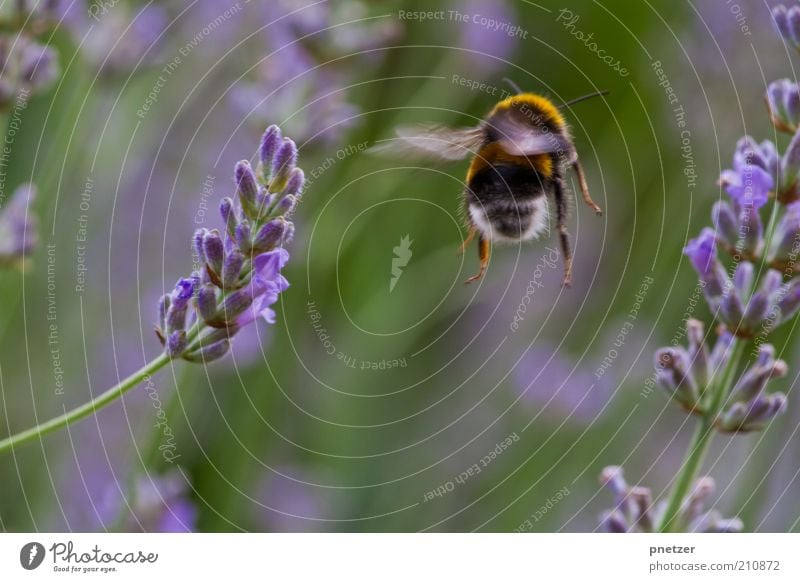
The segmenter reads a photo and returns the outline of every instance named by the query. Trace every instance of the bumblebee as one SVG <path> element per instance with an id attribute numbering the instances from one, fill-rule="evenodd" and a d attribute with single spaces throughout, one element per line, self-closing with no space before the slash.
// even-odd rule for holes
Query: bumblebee
<path id="1" fill-rule="evenodd" d="M 552 196 L 564 265 L 564 286 L 570 286 L 572 278 L 572 257 L 566 224 L 568 207 L 564 176 L 564 169 L 570 165 L 575 172 L 584 202 L 600 216 L 603 212 L 591 198 L 585 176 L 570 136 L 569 127 L 558 106 L 544 96 L 521 91 L 512 84 L 518 93 L 497 103 L 477 127 L 456 129 L 433 124 L 423 124 L 398 128 L 397 135 L 385 148 L 394 152 L 422 155 L 428 158 L 450 161 L 472 157 L 465 181 L 466 187 L 463 193 L 463 209 L 469 231 L 459 251 L 463 253 L 477 235 L 479 271 L 464 283 L 471 283 L 480 279 L 488 267 L 491 243 L 511 243 L 536 239 L 549 228 L 548 195 Z M 587 98 L 606 94 L 599 91 L 564 104 L 571 105 Z"/>

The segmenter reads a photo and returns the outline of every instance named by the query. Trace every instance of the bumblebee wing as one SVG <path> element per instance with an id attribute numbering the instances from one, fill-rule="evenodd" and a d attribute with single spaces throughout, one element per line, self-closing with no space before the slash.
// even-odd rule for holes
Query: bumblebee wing
<path id="1" fill-rule="evenodd" d="M 572 163 L 577 157 L 572 143 L 565 135 L 555 132 L 544 126 L 536 126 L 510 115 L 496 116 L 491 123 L 487 122 L 487 128 L 497 136 L 497 141 L 506 152 L 512 155 L 523 156 L 559 152 L 563 152 L 566 163 Z"/>
<path id="2" fill-rule="evenodd" d="M 376 146 L 371 149 L 377 153 L 401 154 L 450 161 L 465 159 L 471 155 L 475 155 L 485 140 L 485 136 L 483 127 L 467 128 L 452 128 L 435 124 L 418 124 L 399 127 L 396 131 L 396 137 Z"/>

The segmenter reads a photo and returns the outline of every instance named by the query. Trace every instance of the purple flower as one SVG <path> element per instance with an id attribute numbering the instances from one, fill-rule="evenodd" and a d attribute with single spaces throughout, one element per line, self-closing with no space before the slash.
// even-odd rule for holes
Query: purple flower
<path id="1" fill-rule="evenodd" d="M 691 240 L 684 250 L 692 265 L 699 275 L 701 280 L 705 283 L 704 292 L 710 304 L 716 305 L 728 286 L 729 282 L 727 275 L 717 257 L 716 244 L 716 237 L 714 231 L 709 228 L 704 228 L 700 235 L 695 239 Z"/>
<path id="2" fill-rule="evenodd" d="M 610 533 L 647 533 L 655 531 L 656 525 L 660 522 L 665 510 L 665 502 L 654 502 L 651 489 L 639 486 L 631 486 L 625 481 L 622 467 L 608 466 L 601 472 L 600 483 L 611 491 L 614 496 L 615 507 L 601 514 L 599 522 L 601 530 Z M 744 526 L 738 518 L 723 519 L 717 510 L 706 511 L 705 507 L 716 489 L 714 481 L 711 477 L 700 477 L 684 500 L 679 514 L 676 518 L 679 522 L 676 531 L 715 533 L 740 532 Z"/>
<path id="3" fill-rule="evenodd" d="M 276 313 L 271 307 L 290 285 L 281 272 L 289 260 L 289 254 L 281 245 L 287 242 L 294 228 L 284 215 L 296 203 L 295 193 L 303 189 L 303 172 L 296 167 L 297 150 L 293 140 L 282 138 L 278 127 L 270 127 L 265 134 L 260 151 L 261 167 L 272 161 L 272 170 L 254 172 L 247 161 L 237 162 L 234 172 L 235 199 L 225 198 L 220 206 L 220 213 L 226 227 L 224 235 L 217 230 L 199 229 L 192 238 L 194 252 L 202 267 L 191 278 L 179 280 L 175 290 L 163 296 L 159 304 L 159 326 L 155 331 L 170 358 L 180 357 L 193 362 L 208 362 L 221 358 L 229 351 L 233 337 L 244 327 L 260 318 L 270 324 L 276 323 Z M 193 311 L 189 313 L 189 304 L 193 297 Z"/>
<path id="4" fill-rule="evenodd" d="M 734 170 L 726 170 L 721 173 L 720 180 L 728 193 L 740 206 L 749 205 L 759 209 L 767 203 L 769 194 L 775 183 L 772 176 L 763 168 L 758 165 L 751 159 L 740 159 L 734 158 Z"/>
<path id="5" fill-rule="evenodd" d="M 38 240 L 37 229 L 37 223 L 32 211 L 31 205 L 36 195 L 36 188 L 29 183 L 18 188 L 6 204 L 0 204 L 0 267 L 8 267 L 19 266 L 22 261 L 34 251 Z"/>

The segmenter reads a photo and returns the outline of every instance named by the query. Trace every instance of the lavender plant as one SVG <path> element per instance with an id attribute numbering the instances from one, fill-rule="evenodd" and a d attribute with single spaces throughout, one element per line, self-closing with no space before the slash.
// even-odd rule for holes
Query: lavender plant
<path id="1" fill-rule="evenodd" d="M 676 404 L 699 419 L 697 429 L 668 498 L 654 505 L 649 489 L 627 486 L 618 467 L 606 467 L 600 480 L 615 493 L 616 506 L 601 517 L 601 529 L 614 532 L 645 531 L 738 531 L 743 528 L 739 519 L 722 519 L 717 512 L 700 513 L 700 507 L 714 489 L 710 476 L 696 479 L 713 434 L 735 435 L 763 430 L 788 407 L 784 393 L 767 391 L 770 380 L 787 375 L 788 365 L 775 357 L 775 348 L 765 341 L 778 326 L 792 319 L 800 308 L 800 277 L 796 277 L 800 234 L 800 87 L 787 79 L 770 83 L 765 96 L 771 121 L 777 131 L 794 135 L 782 156 L 774 143 L 745 136 L 736 144 L 732 168 L 721 173 L 720 182 L 731 199 L 715 203 L 712 213 L 714 228 L 705 228 L 683 251 L 698 274 L 707 303 L 718 324 L 713 347 L 701 321 L 689 320 L 686 324 L 688 346 L 661 348 L 655 353 L 656 382 Z M 779 32 L 786 43 L 800 50 L 800 4 L 791 7 L 777 6 L 772 13 Z M 761 219 L 765 208 L 772 205 L 766 228 Z M 745 364 L 748 345 L 752 346 L 754 362 Z"/>
<path id="2" fill-rule="evenodd" d="M 294 236 L 294 226 L 290 219 L 301 195 L 305 180 L 303 171 L 296 166 L 298 153 L 294 141 L 283 136 L 278 126 L 272 126 L 264 133 L 259 150 L 259 162 L 254 170 L 247 160 L 237 162 L 235 170 L 236 195 L 222 199 L 220 212 L 224 226 L 222 230 L 199 229 L 193 236 L 193 247 L 196 270 L 188 277 L 179 279 L 174 289 L 159 300 L 156 334 L 163 347 L 162 353 L 135 373 L 90 401 L 62 415 L 0 441 L 0 452 L 64 427 L 90 415 L 120 397 L 176 358 L 198 363 L 207 363 L 223 357 L 229 351 L 231 339 L 244 327 L 261 318 L 271 324 L 275 323 L 275 313 L 271 307 L 290 284 L 280 273 L 290 258 L 284 247 Z"/>

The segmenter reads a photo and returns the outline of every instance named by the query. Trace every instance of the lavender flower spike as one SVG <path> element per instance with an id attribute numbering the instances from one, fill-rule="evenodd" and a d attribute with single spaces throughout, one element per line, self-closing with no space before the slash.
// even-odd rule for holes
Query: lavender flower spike
<path id="1" fill-rule="evenodd" d="M 655 531 L 655 527 L 662 517 L 665 507 L 665 502 L 654 503 L 650 488 L 629 485 L 624 481 L 622 468 L 613 466 L 604 468 L 600 479 L 601 483 L 611 489 L 615 498 L 615 507 L 602 513 L 600 519 L 600 530 L 610 533 L 647 533 Z M 721 533 L 742 531 L 742 523 L 738 518 L 722 519 L 719 513 L 713 510 L 706 512 L 704 508 L 715 489 L 714 480 L 709 477 L 701 477 L 695 483 L 692 489 L 683 501 L 678 519 L 680 527 L 677 531 Z"/>
<path id="2" fill-rule="evenodd" d="M 228 352 L 232 338 L 243 327 L 260 318 L 271 324 L 276 322 L 276 314 L 272 307 L 290 284 L 280 272 L 289 261 L 289 254 L 282 246 L 294 231 L 294 226 L 285 215 L 294 205 L 296 195 L 303 189 L 303 172 L 296 168 L 297 148 L 292 140 L 282 137 L 279 129 L 274 126 L 266 132 L 259 153 L 262 166 L 270 160 L 272 169 L 266 177 L 262 171 L 253 172 L 248 161 L 237 162 L 234 174 L 236 198 L 224 198 L 219 209 L 226 231 L 199 229 L 193 237 L 195 252 L 203 268 L 190 279 L 181 279 L 173 292 L 164 296 L 159 304 L 160 324 L 156 331 L 169 358 L 182 358 L 189 361 L 206 363 L 222 357 Z M 258 203 L 267 199 L 276 201 L 270 205 Z M 266 198 L 266 191 L 272 192 L 274 197 Z"/>

